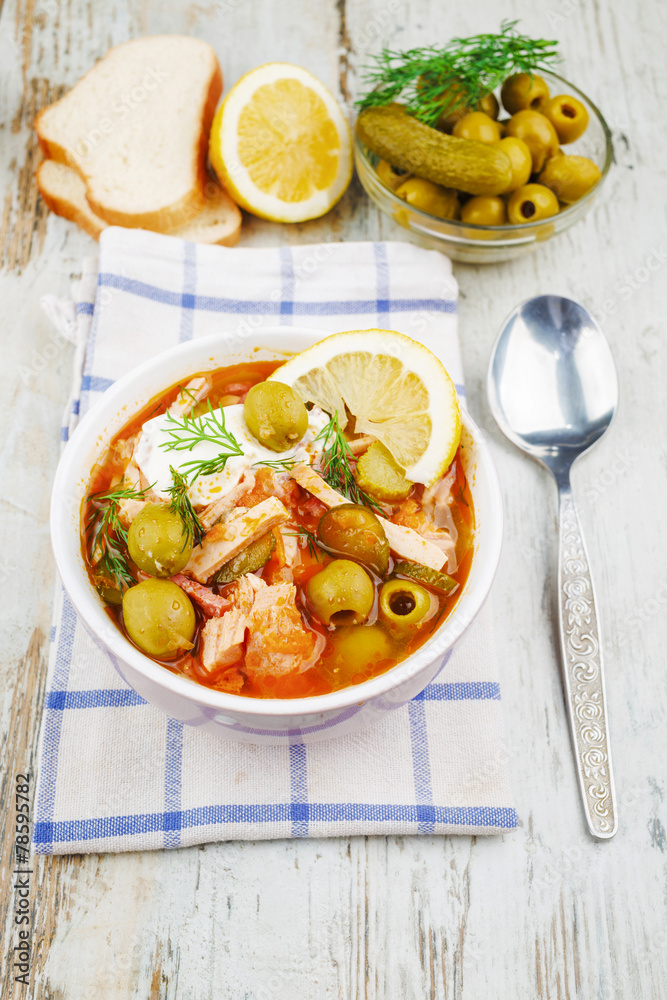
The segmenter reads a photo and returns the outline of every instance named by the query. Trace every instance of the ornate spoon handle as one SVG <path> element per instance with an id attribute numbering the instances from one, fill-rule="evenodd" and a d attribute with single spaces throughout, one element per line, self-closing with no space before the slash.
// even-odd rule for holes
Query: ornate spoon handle
<path id="1" fill-rule="evenodd" d="M 589 832 L 597 839 L 610 839 L 617 831 L 617 813 L 608 728 L 602 653 L 594 592 L 587 553 L 571 488 L 569 483 L 559 485 L 559 619 L 564 689 L 581 794 Z"/>

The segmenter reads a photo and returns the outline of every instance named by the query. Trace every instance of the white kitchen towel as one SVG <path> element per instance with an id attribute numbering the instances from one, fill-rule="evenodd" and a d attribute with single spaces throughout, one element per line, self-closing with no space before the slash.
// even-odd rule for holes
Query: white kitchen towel
<path id="1" fill-rule="evenodd" d="M 490 602 L 424 693 L 363 732 L 314 745 L 250 746 L 220 739 L 165 717 L 127 686 L 82 626 L 62 586 L 58 584 L 39 760 L 34 846 L 39 854 L 171 848 L 218 840 L 362 835 L 495 834 L 517 826 L 508 780 L 492 613 Z M 62 431 L 64 441 L 94 400 L 127 370 L 180 342 L 218 332 L 233 344 L 265 325 L 307 325 L 328 332 L 373 327 L 395 329 L 422 341 L 441 357 L 464 399 L 456 320 L 457 289 L 446 257 L 405 243 L 349 243 L 238 249 L 204 246 L 146 232 L 109 228 L 101 235 L 99 260 L 87 261 L 72 304 L 48 298 L 44 307 L 66 335 L 77 342 L 75 384 Z"/>

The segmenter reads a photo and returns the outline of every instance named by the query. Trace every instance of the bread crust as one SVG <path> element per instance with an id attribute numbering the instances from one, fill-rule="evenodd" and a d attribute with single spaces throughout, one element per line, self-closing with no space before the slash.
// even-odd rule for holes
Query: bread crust
<path id="1" fill-rule="evenodd" d="M 97 222 L 69 200 L 53 195 L 48 186 L 42 182 L 42 169 L 45 163 L 40 163 L 36 172 L 36 182 L 43 201 L 52 212 L 75 223 L 87 232 L 93 239 L 98 240 L 101 232 L 108 226 L 101 218 Z"/>
<path id="2" fill-rule="evenodd" d="M 54 105 L 50 105 L 38 112 L 33 126 L 44 156 L 73 168 L 86 184 L 86 198 L 92 211 L 109 225 L 118 225 L 127 228 L 143 228 L 158 232 L 167 233 L 192 220 L 205 206 L 204 186 L 206 181 L 206 161 L 209 133 L 216 107 L 222 92 L 223 81 L 222 70 L 212 49 L 214 64 L 201 107 L 192 111 L 200 118 L 199 142 L 193 149 L 193 171 L 195 178 L 195 186 L 179 201 L 156 210 L 140 213 L 128 213 L 116 210 L 95 195 L 95 175 L 87 173 L 69 149 L 46 135 L 42 121 L 45 115 Z"/>
<path id="3" fill-rule="evenodd" d="M 48 182 L 48 159 L 39 164 L 36 173 L 36 181 L 43 201 L 52 212 L 75 223 L 87 232 L 93 239 L 98 240 L 100 234 L 107 226 L 106 222 L 94 214 L 90 208 L 86 209 L 64 193 L 56 193 L 57 182 Z M 175 237 L 209 245 L 221 245 L 232 247 L 238 243 L 241 233 L 242 217 L 239 209 L 224 190 L 217 192 L 226 203 L 229 216 L 227 223 L 227 231 L 216 239 L 212 238 L 218 226 L 212 223 L 198 222 L 199 215 L 186 224 L 185 233 L 182 226 L 172 231 Z M 188 225 L 192 225 L 193 231 L 187 232 Z M 207 174 L 207 184 L 212 183 Z M 70 166 L 62 165 L 69 171 Z M 196 232 L 199 225 L 200 232 Z M 212 197 L 207 191 L 207 196 Z"/>

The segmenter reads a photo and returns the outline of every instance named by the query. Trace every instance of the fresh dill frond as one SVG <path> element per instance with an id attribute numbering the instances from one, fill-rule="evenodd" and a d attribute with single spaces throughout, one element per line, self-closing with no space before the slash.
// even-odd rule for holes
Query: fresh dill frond
<path id="1" fill-rule="evenodd" d="M 135 582 L 130 569 L 127 556 L 127 531 L 119 518 L 119 503 L 123 499 L 145 500 L 147 491 L 131 487 L 107 491 L 101 491 L 89 494 L 85 501 L 93 505 L 86 523 L 86 529 L 91 560 L 99 554 L 94 566 L 95 571 L 98 575 L 107 577 L 114 582 L 121 593 Z"/>
<path id="2" fill-rule="evenodd" d="M 312 532 L 302 526 L 298 526 L 298 530 L 294 532 L 285 532 L 285 535 L 296 537 L 299 539 L 299 545 L 301 549 L 306 548 L 313 559 L 319 559 L 320 546 L 316 535 Z"/>
<path id="3" fill-rule="evenodd" d="M 172 466 L 169 467 L 174 484 L 165 491 L 171 494 L 170 510 L 178 514 L 181 518 L 186 536 L 183 546 L 183 551 L 190 542 L 194 545 L 201 546 L 205 533 L 205 529 L 192 505 L 188 493 L 188 483 L 186 477 Z"/>
<path id="4" fill-rule="evenodd" d="M 216 444 L 220 450 L 218 455 L 211 459 L 182 463 L 178 466 L 190 479 L 190 485 L 200 476 L 212 475 L 223 471 L 229 458 L 243 455 L 243 451 L 234 435 L 226 428 L 224 411 L 221 407 L 215 412 L 207 400 L 208 412 L 195 416 L 185 416 L 177 418 L 167 412 L 167 430 L 170 440 L 161 443 L 160 447 L 169 451 L 191 451 L 197 445 L 203 442 Z"/>
<path id="5" fill-rule="evenodd" d="M 227 457 L 238 456 L 243 454 L 238 442 L 232 433 L 226 429 L 224 411 L 221 407 L 215 412 L 207 400 L 208 412 L 195 416 L 183 416 L 178 418 L 169 413 L 166 414 L 168 425 L 166 431 L 170 436 L 170 440 L 160 443 L 160 447 L 166 450 L 190 451 L 198 444 L 205 441 L 218 445 Z"/>
<path id="6" fill-rule="evenodd" d="M 190 485 L 193 485 L 196 480 L 201 476 L 211 476 L 223 471 L 229 458 L 234 456 L 228 453 L 222 453 L 211 459 L 187 462 L 180 465 L 180 469 L 190 478 Z"/>
<path id="7" fill-rule="evenodd" d="M 540 69 L 549 70 L 559 59 L 556 41 L 531 38 L 516 31 L 517 21 L 504 20 L 498 34 L 483 34 L 462 38 L 455 38 L 445 45 L 416 48 L 401 52 L 384 49 L 365 70 L 364 81 L 370 90 L 355 103 L 361 110 L 400 101 L 412 115 L 426 125 L 435 126 L 443 113 L 450 113 L 461 107 L 476 107 L 480 100 L 512 74 L 525 73 L 532 75 Z"/>
<path id="8" fill-rule="evenodd" d="M 253 467 L 261 466 L 270 468 L 275 471 L 291 471 L 297 463 L 297 460 L 293 457 L 280 460 L 263 460 L 253 463 Z"/>
<path id="9" fill-rule="evenodd" d="M 345 495 L 351 502 L 363 505 L 379 513 L 384 513 L 378 502 L 359 487 L 354 477 L 352 463 L 356 460 L 341 428 L 337 411 L 333 415 L 315 438 L 313 442 L 322 441 L 323 445 L 319 463 L 319 472 L 329 486 Z"/>

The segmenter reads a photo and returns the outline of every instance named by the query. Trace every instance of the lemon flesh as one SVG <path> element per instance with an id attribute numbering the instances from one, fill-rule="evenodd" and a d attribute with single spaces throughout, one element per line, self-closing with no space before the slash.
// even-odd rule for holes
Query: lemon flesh
<path id="1" fill-rule="evenodd" d="M 289 384 L 305 402 L 312 402 L 331 414 L 337 412 L 342 428 L 348 425 L 348 414 L 354 417 L 354 433 L 371 434 L 387 448 L 409 480 L 430 485 L 442 476 L 454 458 L 461 434 L 461 415 L 455 387 L 441 362 L 424 346 L 404 335 L 393 331 L 369 330 L 335 334 L 303 351 L 276 371 L 270 378 Z"/>
<path id="2" fill-rule="evenodd" d="M 336 100 L 317 78 L 300 67 L 281 62 L 259 67 L 244 76 L 231 91 L 216 114 L 210 136 L 211 161 L 221 181 L 239 205 L 256 215 L 275 221 L 296 222 L 318 217 L 330 209 L 345 192 L 352 175 L 352 154 L 349 127 Z"/>

